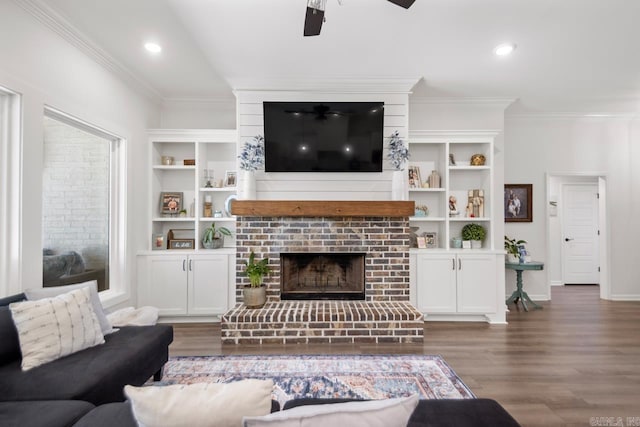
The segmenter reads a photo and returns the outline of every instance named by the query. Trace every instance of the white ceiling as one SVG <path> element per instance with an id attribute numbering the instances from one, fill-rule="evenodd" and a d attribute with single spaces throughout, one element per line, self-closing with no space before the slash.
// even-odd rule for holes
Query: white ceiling
<path id="1" fill-rule="evenodd" d="M 417 0 L 409 11 L 382 0 L 327 0 L 326 22 L 319 37 L 302 37 L 306 0 L 37 0 L 51 8 L 79 32 L 165 99 L 199 99 L 232 98 L 232 88 L 262 88 L 270 82 L 307 81 L 400 78 L 423 78 L 414 88 L 414 97 L 513 98 L 518 100 L 512 110 L 523 112 L 566 112 L 623 113 L 640 112 L 640 0 Z M 519 46 L 511 57 L 499 58 L 491 53 L 495 46 L 507 40 Z M 155 57 L 148 55 L 141 46 L 149 39 L 157 40 L 163 47 L 163 53 Z"/>

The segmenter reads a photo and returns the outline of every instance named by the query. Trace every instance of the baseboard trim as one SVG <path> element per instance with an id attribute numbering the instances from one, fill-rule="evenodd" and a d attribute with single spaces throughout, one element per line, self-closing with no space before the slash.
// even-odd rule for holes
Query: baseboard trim
<path id="1" fill-rule="evenodd" d="M 623 294 L 621 295 L 612 295 L 611 298 L 612 301 L 640 301 L 640 295 L 634 294 Z"/>
<path id="2" fill-rule="evenodd" d="M 564 286 L 564 283 L 561 281 L 551 281 L 550 284 L 550 286 Z"/>

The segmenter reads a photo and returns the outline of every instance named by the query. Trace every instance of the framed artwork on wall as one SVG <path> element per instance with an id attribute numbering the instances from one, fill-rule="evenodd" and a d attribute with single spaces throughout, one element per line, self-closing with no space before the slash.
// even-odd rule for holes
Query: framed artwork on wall
<path id="1" fill-rule="evenodd" d="M 504 214 L 505 222 L 532 222 L 532 184 L 505 184 L 504 193 Z"/>

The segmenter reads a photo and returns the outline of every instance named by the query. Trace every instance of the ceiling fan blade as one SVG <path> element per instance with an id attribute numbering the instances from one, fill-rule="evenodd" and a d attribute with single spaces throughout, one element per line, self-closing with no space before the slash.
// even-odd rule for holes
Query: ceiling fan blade
<path id="1" fill-rule="evenodd" d="M 324 18 L 324 12 L 325 11 L 308 7 L 306 9 L 306 13 L 304 29 L 304 36 L 315 36 L 320 34 L 320 33 Z"/>
<path id="2" fill-rule="evenodd" d="M 406 9 L 410 8 L 415 1 L 416 0 L 387 0 L 393 3 Z"/>

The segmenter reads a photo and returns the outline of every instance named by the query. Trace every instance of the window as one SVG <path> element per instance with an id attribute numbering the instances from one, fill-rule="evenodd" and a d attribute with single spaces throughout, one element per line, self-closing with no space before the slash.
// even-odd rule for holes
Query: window
<path id="1" fill-rule="evenodd" d="M 21 143 L 20 124 L 21 118 L 20 109 L 21 99 L 20 95 L 0 86 L 0 297 L 20 292 L 21 282 L 20 243 L 21 245 L 20 226 L 21 222 L 20 213 L 20 191 Z"/>
<path id="2" fill-rule="evenodd" d="M 114 283 L 121 283 L 124 270 L 124 178 L 122 174 L 123 166 L 123 141 L 114 135 L 57 111 L 47 108 L 44 119 L 42 220 L 43 268 L 43 283 L 44 287 L 59 286 L 91 280 L 97 280 L 99 292 L 114 289 Z"/>

